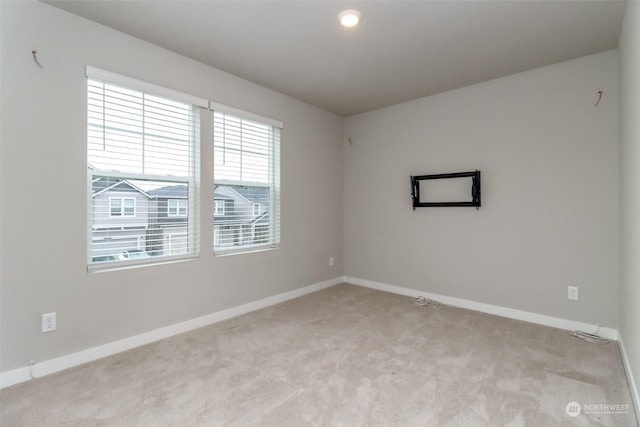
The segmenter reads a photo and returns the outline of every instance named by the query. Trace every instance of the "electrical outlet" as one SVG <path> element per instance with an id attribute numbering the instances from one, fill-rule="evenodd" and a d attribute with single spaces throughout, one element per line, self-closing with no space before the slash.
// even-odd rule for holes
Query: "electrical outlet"
<path id="1" fill-rule="evenodd" d="M 334 257 L 329 257 L 329 266 L 334 266 Z"/>
<path id="2" fill-rule="evenodd" d="M 53 313 L 49 313 L 45 314 L 42 315 L 42 332 L 48 332 L 55 331 L 56 329 L 56 314 L 54 311 Z"/>
<path id="3" fill-rule="evenodd" d="M 571 300 L 575 300 L 575 301 L 579 300 L 579 288 L 576 286 L 569 286 L 568 289 L 568 299 Z"/>

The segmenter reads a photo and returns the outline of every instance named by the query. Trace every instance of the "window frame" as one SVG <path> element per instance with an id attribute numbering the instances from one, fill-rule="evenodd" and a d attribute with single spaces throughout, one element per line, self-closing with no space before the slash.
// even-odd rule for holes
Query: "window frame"
<path id="1" fill-rule="evenodd" d="M 90 98 L 90 89 L 92 84 L 115 86 L 141 94 L 143 100 L 141 105 L 143 117 L 147 118 L 144 105 L 158 98 L 162 98 L 170 103 L 181 104 L 189 108 L 188 135 L 186 150 L 188 172 L 183 176 L 144 174 L 96 168 L 91 167 L 91 157 L 87 156 L 88 165 L 87 172 L 87 272 L 125 268 L 130 266 L 153 265 L 180 260 L 196 258 L 200 256 L 200 220 L 199 216 L 200 196 L 200 159 L 202 123 L 201 112 L 208 110 L 208 100 L 93 67 L 87 65 L 86 70 L 87 83 L 85 87 L 87 91 L 85 110 L 87 117 L 87 132 L 93 128 L 90 119 L 91 108 L 92 102 Z M 125 181 L 146 181 L 150 183 L 186 185 L 188 193 L 187 203 L 186 214 L 180 217 L 186 218 L 185 226 L 189 238 L 188 253 L 177 255 L 157 255 L 142 259 L 93 262 L 93 258 L 100 258 L 101 254 L 94 252 L 94 233 L 106 229 L 100 224 L 96 225 L 93 220 L 95 202 L 92 182 L 97 179 L 113 179 Z M 138 216 L 139 212 L 136 200 L 134 196 L 134 215 Z M 130 215 L 113 216 L 108 218 L 134 218 Z M 97 100 L 105 106 L 107 98 Z M 87 151 L 91 143 L 87 134 Z M 124 215 L 124 203 L 121 201 L 121 211 Z M 111 214 L 111 202 L 109 202 L 109 214 Z M 150 234 L 142 234 L 149 240 Z M 143 228 L 148 229 L 149 222 Z M 109 254 L 119 258 L 118 254 Z M 113 248 L 117 252 L 121 248 Z M 113 241 L 108 236 L 106 240 Z M 151 97 L 148 102 L 146 96 Z M 116 239 L 122 238 L 116 235 Z"/>
<path id="2" fill-rule="evenodd" d="M 268 165 L 266 173 L 268 177 L 268 182 L 257 182 L 246 180 L 219 179 L 214 175 L 214 186 L 233 186 L 264 187 L 269 188 L 269 216 L 268 234 L 265 242 L 225 246 L 220 245 L 216 247 L 215 243 L 216 239 L 214 230 L 214 238 L 213 252 L 215 256 L 221 256 L 235 254 L 249 253 L 266 250 L 279 249 L 281 244 L 280 191 L 280 154 L 281 136 L 283 128 L 283 123 L 279 121 L 219 104 L 212 103 L 210 107 L 213 111 L 213 136 L 215 134 L 217 113 L 232 116 L 243 121 L 245 120 L 256 124 L 269 126 L 268 139 Z M 216 140 L 215 135 L 213 141 L 214 163 L 215 165 Z M 255 217 L 250 225 L 252 231 L 256 229 Z M 240 225 L 239 234 L 242 239 L 242 225 Z M 253 204 L 250 213 L 254 212 Z M 214 228 L 215 230 L 215 218 L 214 214 Z"/>
<path id="3" fill-rule="evenodd" d="M 86 75 L 89 80 L 96 80 L 191 106 L 192 112 L 194 135 L 190 144 L 190 149 L 193 156 L 193 171 L 188 180 L 171 175 L 157 175 L 128 173 L 102 169 L 92 170 L 89 164 L 87 175 L 87 271 L 118 269 L 131 266 L 160 264 L 175 260 L 196 258 L 200 256 L 200 245 L 203 240 L 201 233 L 205 230 L 214 232 L 213 255 L 224 255 L 278 249 L 281 243 L 280 169 L 281 165 L 280 155 L 281 137 L 284 125 L 281 121 L 249 112 L 139 80 L 93 67 L 86 66 Z M 169 200 L 181 200 L 167 198 L 167 217 L 176 218 L 187 218 L 187 228 L 190 238 L 194 239 L 193 252 L 179 256 L 154 256 L 149 260 L 113 261 L 94 263 L 91 258 L 102 256 L 100 252 L 92 251 L 94 232 L 113 230 L 118 230 L 118 224 L 92 224 L 93 207 L 92 202 L 92 180 L 105 178 L 135 181 L 156 181 L 164 183 L 186 184 L 189 190 L 185 215 L 180 215 L 181 202 L 176 202 L 176 208 L 170 215 Z M 254 203 L 251 211 L 243 206 L 241 209 L 253 213 L 254 221 L 249 224 L 241 224 L 239 230 L 230 227 L 226 221 L 233 216 L 234 208 L 227 205 L 226 200 L 219 200 L 217 210 L 215 201 L 213 212 L 209 211 L 205 218 L 209 221 L 213 220 L 213 230 L 208 227 L 203 230 L 200 225 L 201 205 L 202 198 L 212 197 L 203 192 L 200 184 L 201 174 L 200 155 L 202 143 L 211 144 L 215 153 L 215 141 L 214 132 L 209 131 L 210 122 L 215 129 L 215 113 L 224 113 L 261 124 L 271 126 L 269 133 L 268 184 L 244 181 L 236 182 L 214 179 L 213 184 L 227 185 L 260 186 L 269 187 L 269 208 L 265 209 L 264 218 L 254 218 L 260 215 L 263 206 L 259 203 Z M 251 241 L 257 241 L 255 229 L 268 227 L 269 231 L 264 234 L 267 243 L 247 244 L 231 249 L 226 248 L 221 250 L 215 247 L 215 241 L 225 240 L 220 229 L 217 240 L 215 234 L 216 226 L 227 228 L 226 234 L 239 233 L 241 242 L 243 234 L 250 226 L 252 234 Z M 133 215 L 125 215 L 124 201 L 119 202 L 121 215 L 112 216 L 116 218 L 133 218 L 139 216 L 146 209 L 146 205 L 139 208 L 137 200 L 134 196 Z M 153 208 L 156 216 L 161 214 L 161 207 L 156 204 Z M 150 242 L 157 236 L 147 234 L 141 235 Z M 114 233 L 112 238 L 107 234 L 105 239 L 124 239 Z M 87 125 L 89 128 L 89 101 L 87 101 Z M 109 201 L 109 215 L 111 212 L 111 205 Z M 145 248 L 153 247 L 148 243 Z M 209 165 L 208 161 L 202 165 Z M 145 191 L 148 187 L 142 186 Z"/>

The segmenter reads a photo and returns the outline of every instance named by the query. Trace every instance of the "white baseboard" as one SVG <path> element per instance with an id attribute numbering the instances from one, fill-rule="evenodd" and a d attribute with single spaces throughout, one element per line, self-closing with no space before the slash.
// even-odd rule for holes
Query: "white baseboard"
<path id="1" fill-rule="evenodd" d="M 635 404 L 636 416 L 637 419 L 640 419 L 640 394 L 629 361 L 624 343 L 623 337 L 621 335 L 619 342 L 619 348 L 620 346 L 624 366 L 626 373 L 632 398 Z"/>
<path id="2" fill-rule="evenodd" d="M 330 287 L 344 282 L 347 277 L 342 276 L 325 281 L 256 301 L 154 330 L 106 344 L 56 358 L 40 362 L 32 367 L 34 376 L 39 377 L 47 375 L 144 345 L 179 334 L 193 330 L 292 299 Z M 0 388 L 8 387 L 12 385 L 31 380 L 30 367 L 24 367 L 0 373 Z"/>
<path id="3" fill-rule="evenodd" d="M 568 330 L 580 330 L 591 331 L 595 325 L 558 318 L 519 310 L 436 294 L 347 276 L 341 276 L 336 278 L 214 313 L 99 346 L 38 363 L 32 368 L 34 377 L 40 377 L 128 350 L 166 338 L 225 320 L 327 288 L 345 282 L 360 286 L 412 297 L 423 296 L 450 305 L 500 316 Z M 24 367 L 0 373 L 0 388 L 8 387 L 12 385 L 31 380 L 30 367 Z M 622 344 L 622 353 L 635 401 L 639 408 L 637 389 L 626 358 L 626 353 Z M 599 334 L 609 339 L 618 340 L 618 330 L 601 327 Z"/>
<path id="4" fill-rule="evenodd" d="M 413 289 L 406 288 L 352 277 L 346 277 L 345 282 L 352 284 L 397 294 L 414 297 L 421 296 L 435 300 L 444 304 L 495 315 L 508 318 L 520 320 L 567 330 L 579 330 L 588 332 L 592 332 L 598 326 L 580 322 L 574 321 L 500 306 L 481 303 L 469 300 L 446 296 Z M 598 334 L 603 337 L 612 340 L 618 340 L 618 332 L 616 329 L 601 327 Z"/>

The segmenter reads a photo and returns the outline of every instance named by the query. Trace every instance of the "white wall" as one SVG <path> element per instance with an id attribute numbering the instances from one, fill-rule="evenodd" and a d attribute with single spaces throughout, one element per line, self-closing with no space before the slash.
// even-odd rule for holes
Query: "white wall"
<path id="1" fill-rule="evenodd" d="M 620 116 L 621 166 L 620 171 L 621 193 L 621 320 L 620 333 L 626 350 L 629 363 L 637 387 L 640 380 L 640 219 L 640 43 L 640 1 L 630 1 L 627 5 L 619 46 L 620 72 Z M 640 397 L 636 388 L 636 399 L 640 404 Z"/>
<path id="2" fill-rule="evenodd" d="M 1 11 L 1 193 L 2 217 L 1 232 L 1 372 L 24 366 L 31 359 L 42 361 L 232 307 L 342 275 L 342 118 L 39 2 L 2 2 Z M 212 201 L 203 200 L 201 257 L 195 261 L 93 274 L 86 273 L 86 79 L 83 72 L 88 64 L 284 121 L 282 137 L 282 246 L 279 250 L 217 258 L 213 256 Z M 210 146 L 203 150 L 203 194 L 212 194 Z M 54 310 L 58 315 L 58 331 L 46 334 L 40 333 L 40 315 Z M 35 47 L 46 70 L 37 69 L 30 53 Z M 335 256 L 335 267 L 328 267 L 328 256 Z"/>
<path id="3" fill-rule="evenodd" d="M 345 274 L 353 277 L 593 324 L 600 322 L 611 328 L 618 328 L 619 285 L 618 128 L 617 51 L 609 51 L 346 118 L 344 136 Z M 422 208 L 412 211 L 409 175 L 482 170 L 482 207 L 477 211 L 472 208 Z M 567 285 L 580 286 L 580 301 L 567 300 Z M 601 102 L 595 107 L 598 89 L 605 91 Z"/>

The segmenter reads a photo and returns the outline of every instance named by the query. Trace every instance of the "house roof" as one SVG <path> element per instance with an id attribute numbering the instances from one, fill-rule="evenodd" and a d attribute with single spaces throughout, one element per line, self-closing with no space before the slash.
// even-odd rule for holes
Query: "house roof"
<path id="1" fill-rule="evenodd" d="M 269 199 L 269 188 L 265 187 L 255 187 L 235 185 L 225 185 L 225 187 L 229 188 L 236 192 L 237 194 L 251 203 L 268 203 Z M 187 186 L 181 184 L 179 185 L 175 185 L 167 186 L 152 190 L 148 192 L 150 196 L 158 198 L 187 198 Z M 222 194 L 216 190 L 221 186 L 216 185 L 214 189 L 214 199 L 232 199 L 232 197 Z"/>
<path id="2" fill-rule="evenodd" d="M 188 198 L 188 186 L 181 184 L 177 185 L 174 185 L 162 187 L 149 191 L 150 195 L 157 198 Z"/>
<path id="3" fill-rule="evenodd" d="M 122 187 L 128 187 L 133 190 L 140 193 L 146 197 L 150 197 L 149 193 L 146 192 L 130 182 L 119 178 L 109 177 L 102 177 L 92 180 L 92 197 L 95 197 L 109 190 L 116 189 L 122 189 Z"/>
<path id="4" fill-rule="evenodd" d="M 229 186 L 232 188 L 246 199 L 253 203 L 264 203 L 268 202 L 270 198 L 269 189 L 268 187 L 238 186 Z"/>
<path id="5" fill-rule="evenodd" d="M 166 186 L 151 190 L 146 192 L 128 181 L 119 178 L 107 177 L 102 177 L 95 179 L 92 183 L 93 195 L 94 197 L 108 190 L 116 188 L 123 185 L 141 193 L 146 196 L 152 198 L 186 199 L 188 196 L 188 187 L 182 184 Z M 226 186 L 235 192 L 250 203 L 268 203 L 270 199 L 269 188 L 265 187 L 257 187 L 234 185 Z M 214 189 L 214 199 L 221 199 L 230 200 L 232 197 L 216 191 L 220 186 L 216 185 Z"/>

